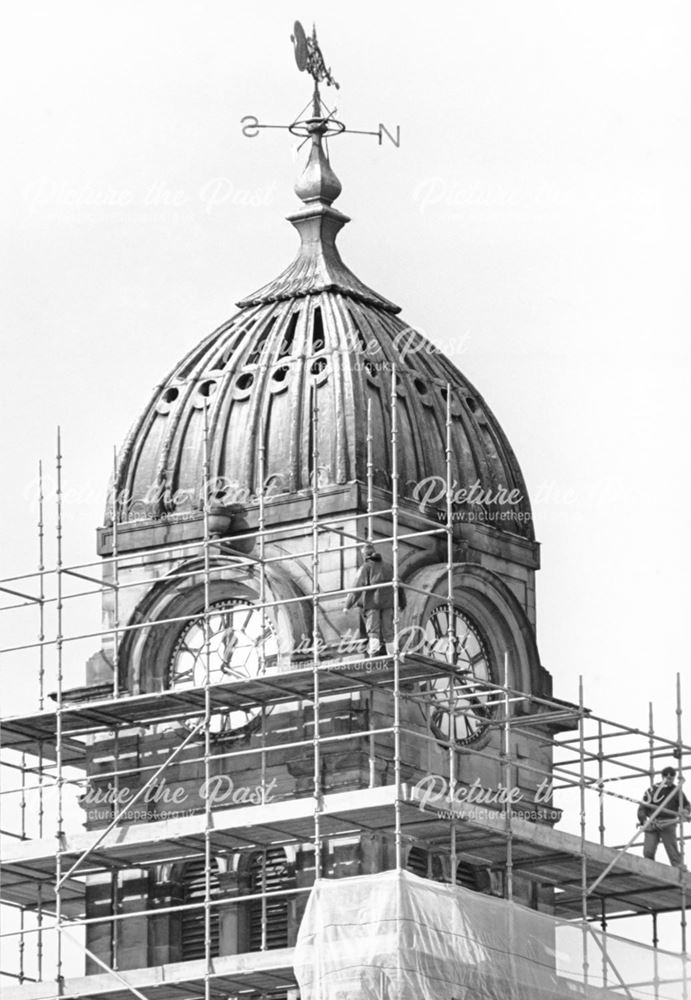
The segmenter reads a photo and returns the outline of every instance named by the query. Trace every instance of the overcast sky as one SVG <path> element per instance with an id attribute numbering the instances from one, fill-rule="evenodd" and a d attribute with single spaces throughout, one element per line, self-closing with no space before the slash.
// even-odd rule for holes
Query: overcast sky
<path id="1" fill-rule="evenodd" d="M 65 558 L 92 559 L 113 455 L 156 384 L 183 353 L 233 313 L 235 302 L 279 273 L 293 256 L 297 238 L 283 217 L 295 208 L 296 141 L 284 131 L 243 138 L 239 119 L 250 113 L 271 124 L 291 121 L 309 99 L 308 81 L 294 66 L 290 36 L 294 17 L 317 22 L 322 48 L 342 89 L 324 95 L 351 129 L 401 128 L 401 148 L 360 135 L 333 140 L 331 157 L 344 189 L 337 206 L 354 219 L 339 239 L 344 259 L 365 282 L 403 306 L 403 316 L 443 348 L 484 394 L 515 448 L 531 494 L 544 565 L 538 577 L 538 640 L 557 695 L 576 698 L 578 673 L 584 674 L 587 704 L 598 712 L 645 728 L 649 698 L 657 702 L 657 727 L 674 736 L 674 676 L 689 663 L 689 420 L 691 16 L 687 3 L 592 0 L 584 2 L 320 3 L 291 8 L 280 2 L 35 2 L 6 7 L 2 44 L 4 181 L 0 190 L 4 249 L 0 527 L 2 575 L 30 570 L 36 562 L 34 489 L 36 461 L 53 462 L 55 425 L 63 424 L 66 490 Z"/>

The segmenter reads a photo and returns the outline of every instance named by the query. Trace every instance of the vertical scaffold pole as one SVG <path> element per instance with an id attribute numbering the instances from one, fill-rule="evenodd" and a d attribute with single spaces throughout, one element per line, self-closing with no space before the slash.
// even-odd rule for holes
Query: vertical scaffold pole
<path id="1" fill-rule="evenodd" d="M 117 487 L 118 479 L 117 448 L 113 446 L 113 484 L 111 497 L 112 543 L 112 583 L 113 617 L 112 621 L 113 629 L 112 635 L 113 641 L 112 654 L 113 674 L 112 683 L 114 700 L 119 697 L 119 593 L 118 506 Z M 118 727 L 113 730 L 114 768 L 114 787 L 117 802 L 120 782 L 119 769 L 120 736 Z M 117 971 L 119 959 L 119 921 L 114 919 L 111 924 L 111 967 Z M 120 884 L 118 868 L 111 870 L 111 899 L 112 913 L 116 918 L 119 909 Z"/>
<path id="2" fill-rule="evenodd" d="M 312 436 L 311 471 L 312 501 L 312 650 L 313 672 L 313 747 L 314 849 L 315 881 L 321 877 L 321 837 L 320 814 L 322 801 L 320 740 L 320 696 L 319 673 L 320 654 L 319 615 L 319 594 L 320 590 L 319 577 L 319 412 L 316 379 L 312 383 L 312 401 L 311 414 Z"/>
<path id="3" fill-rule="evenodd" d="M 400 624 L 399 589 L 399 552 L 398 548 L 399 516 L 398 424 L 397 415 L 397 370 L 394 362 L 392 366 L 391 385 L 391 437 L 392 459 L 391 472 L 392 490 L 392 565 L 393 587 L 393 651 L 394 673 L 394 772 L 395 794 L 394 812 L 395 826 L 395 867 L 400 872 L 403 867 L 403 854 L 401 812 L 401 730 L 400 649 L 399 628 Z"/>
<path id="4" fill-rule="evenodd" d="M 598 752 L 597 757 L 598 775 L 599 815 L 599 832 L 600 844 L 604 846 L 605 840 L 605 804 L 604 781 L 604 761 L 603 738 L 603 730 L 602 721 L 598 719 Z"/>
<path id="5" fill-rule="evenodd" d="M 44 649 L 45 631 L 45 583 L 44 579 L 45 561 L 44 542 L 45 538 L 44 523 L 44 491 L 42 461 L 38 462 L 38 482 L 39 486 L 38 501 L 38 544 L 39 598 L 38 604 L 39 616 L 39 632 L 38 636 L 39 648 L 39 710 L 43 711 L 45 692 L 45 653 Z M 42 789 L 38 794 L 42 802 Z"/>
<path id="6" fill-rule="evenodd" d="M 653 703 L 649 701 L 648 712 L 648 740 L 649 762 L 649 778 L 651 786 L 655 783 L 655 748 L 654 737 L 653 714 Z"/>
<path id="7" fill-rule="evenodd" d="M 648 767 L 650 786 L 654 786 L 655 776 L 655 746 L 653 704 L 651 700 L 648 705 Z M 658 996 L 658 957 L 657 953 L 658 943 L 658 932 L 657 911 L 652 911 L 652 946 L 654 950 L 655 984 L 656 996 Z"/>
<path id="8" fill-rule="evenodd" d="M 113 482 L 111 496 L 112 545 L 111 545 L 113 585 L 111 590 L 113 603 L 112 612 L 112 666 L 113 670 L 112 685 L 113 699 L 119 698 L 119 594 L 118 510 L 117 493 L 118 472 L 117 463 L 117 448 L 113 446 Z M 111 967 L 117 971 L 119 958 L 118 954 L 119 944 L 119 920 L 113 919 L 110 928 Z M 119 893 L 120 889 L 118 868 L 113 868 L 111 872 L 111 908 L 113 916 L 117 917 L 119 906 Z M 119 790 L 119 730 L 117 726 L 113 731 L 114 767 L 114 786 L 116 802 Z"/>
<path id="9" fill-rule="evenodd" d="M 27 839 L 26 826 L 26 754 L 21 754 L 21 788 L 20 807 L 21 823 L 20 828 L 22 841 Z M 20 910 L 19 960 L 19 983 L 22 984 L 24 980 L 25 950 L 25 910 L 23 905 Z"/>
<path id="10" fill-rule="evenodd" d="M 20 780 L 20 837 L 23 841 L 27 839 L 26 810 L 27 806 L 26 797 L 26 754 L 22 753 L 21 757 Z"/>
<path id="11" fill-rule="evenodd" d="M 17 979 L 21 986 L 24 982 L 25 976 L 24 972 L 25 958 L 25 910 L 23 906 L 20 910 L 19 919 L 19 952 L 18 956 L 19 966 Z"/>
<path id="12" fill-rule="evenodd" d="M 38 530 L 39 612 L 39 630 L 38 634 L 39 650 L 39 710 L 43 711 L 45 692 L 45 536 L 43 462 L 38 462 Z M 40 982 L 42 978 L 43 944 L 43 913 L 42 884 L 37 886 L 37 977 Z M 43 746 L 42 741 L 39 745 L 38 768 L 38 838 L 43 839 L 44 803 L 44 777 Z"/>
<path id="13" fill-rule="evenodd" d="M 457 639 L 455 631 L 454 602 L 453 516 L 452 491 L 452 435 L 451 384 L 447 382 L 446 387 L 445 454 L 446 501 L 446 576 L 448 609 L 447 614 L 447 659 L 455 671 L 449 679 L 449 716 L 450 720 L 449 735 L 449 797 L 452 804 L 456 801 L 456 754 L 455 699 L 456 691 Z M 451 819 L 451 839 L 450 848 L 451 870 L 451 881 L 454 886 L 457 880 L 457 837 L 456 820 L 452 806 L 450 813 Z"/>
<path id="14" fill-rule="evenodd" d="M 653 950 L 654 978 L 653 982 L 654 986 L 654 1000 L 659 1000 L 659 989 L 660 985 L 659 970 L 659 963 L 658 946 L 659 942 L 658 931 L 658 912 L 653 910 L 652 917 L 653 940 L 652 938 Z"/>
<path id="15" fill-rule="evenodd" d="M 676 702 L 677 746 L 676 750 L 677 762 L 677 782 L 678 792 L 677 796 L 678 812 L 679 839 L 681 859 L 680 863 L 681 901 L 681 948 L 684 964 L 687 950 L 687 918 L 686 914 L 687 902 L 685 867 L 685 843 L 683 822 L 685 817 L 683 785 L 684 777 L 682 710 L 681 681 L 681 675 L 677 672 L 676 679 Z M 687 988 L 686 975 L 684 975 L 684 999 L 687 995 Z"/>
<path id="16" fill-rule="evenodd" d="M 209 496 L 211 487 L 209 449 L 209 397 L 205 395 L 203 411 L 203 547 L 204 603 L 204 635 L 205 657 L 204 682 L 204 781 L 206 790 L 210 787 L 211 723 L 211 633 L 210 610 L 210 563 Z M 204 984 L 204 1000 L 210 1000 L 211 944 L 211 844 L 210 838 L 211 828 L 211 797 L 207 794 L 204 798 L 205 821 L 204 828 L 204 853 L 205 875 L 204 909 L 205 957 Z"/>
<path id="17" fill-rule="evenodd" d="M 367 512 L 366 531 L 366 541 L 373 542 L 373 481 L 374 475 L 373 452 L 372 417 L 372 409 L 371 398 L 368 398 L 366 416 L 366 508 Z M 368 714 L 368 728 L 370 732 L 368 743 L 369 788 L 375 787 L 376 774 L 375 743 L 375 737 L 373 731 L 373 693 L 367 693 Z M 361 648 L 362 634 L 360 630 L 358 637 L 360 644 L 357 648 Z"/>
<path id="18" fill-rule="evenodd" d="M 57 802 L 56 831 L 56 881 L 55 885 L 56 901 L 55 917 L 56 933 L 56 980 L 58 997 L 64 993 L 62 922 L 62 852 L 64 836 L 63 823 L 62 727 L 63 693 L 63 642 L 62 555 L 63 543 L 62 470 L 61 432 L 58 426 L 57 434 L 56 479 L 56 648 L 56 780 Z"/>
<path id="19" fill-rule="evenodd" d="M 120 885 L 118 868 L 114 866 L 111 870 L 111 909 L 114 918 L 111 923 L 111 967 L 117 971 L 119 958 L 118 954 L 119 944 L 119 922 L 117 918 L 120 903 L 119 898 Z M 119 801 L 120 782 L 119 767 L 120 736 L 118 726 L 113 731 L 114 769 L 113 783 L 115 802 Z M 117 806 L 113 805 L 113 817 L 117 811 Z"/>
<path id="20" fill-rule="evenodd" d="M 513 835 L 511 799 L 510 792 L 512 784 L 511 765 L 510 703 L 509 669 L 510 661 L 508 649 L 504 654 L 503 710 L 504 716 L 502 727 L 502 742 L 503 774 L 505 787 L 507 791 L 507 799 L 505 805 L 506 848 L 506 898 L 510 903 L 513 899 Z"/>
<path id="21" fill-rule="evenodd" d="M 586 846 L 586 812 L 585 793 L 586 785 L 585 762 L 585 724 L 583 679 L 581 674 L 579 678 L 579 714 L 578 718 L 579 746 L 579 797 L 580 831 L 581 881 L 582 952 L 583 985 L 586 998 L 588 995 L 589 966 L 588 955 L 588 880 Z"/>
<path id="22" fill-rule="evenodd" d="M 261 610 L 261 639 L 258 655 L 259 660 L 258 667 L 259 676 L 264 674 L 266 667 L 266 640 L 268 632 L 267 622 L 268 620 L 266 604 L 266 571 L 265 564 L 266 550 L 265 527 L 266 523 L 265 498 L 266 476 L 266 458 L 265 425 L 262 415 L 259 428 L 260 438 L 258 460 L 259 479 L 258 500 L 258 539 L 259 561 L 259 591 Z M 266 791 L 267 755 L 265 750 L 266 744 L 266 708 L 262 704 L 261 711 L 261 739 L 262 743 L 261 762 L 261 785 L 263 802 Z"/>
<path id="23" fill-rule="evenodd" d="M 118 477 L 117 450 L 114 446 L 113 453 L 113 482 L 111 512 L 112 524 L 112 556 L 113 578 L 112 582 L 113 606 L 113 696 L 116 700 L 119 696 L 119 628 L 120 624 L 119 617 L 119 587 L 118 516 L 119 512 L 118 507 L 117 489 Z"/>
<path id="24" fill-rule="evenodd" d="M 261 627 L 262 640 L 260 655 L 260 671 L 263 671 L 265 661 L 266 609 L 265 542 L 265 498 L 266 476 L 266 451 L 265 426 L 263 415 L 260 420 L 258 458 L 258 476 L 259 480 L 258 499 L 259 565 L 260 581 Z M 268 862 L 267 851 L 263 850 L 261 854 L 261 920 L 260 949 L 264 952 L 268 947 L 267 924 L 267 866 Z M 261 713 L 261 738 L 262 742 L 261 763 L 261 780 L 262 794 L 265 795 L 266 783 L 266 709 L 262 704 Z"/>
<path id="25" fill-rule="evenodd" d="M 598 824 L 600 844 L 605 845 L 605 807 L 603 729 L 602 721 L 598 719 L 597 758 L 598 778 L 599 820 Z M 603 937 L 601 950 L 602 968 L 602 985 L 607 986 L 608 970 L 607 941 L 606 935 L 608 926 L 606 904 L 603 898 L 601 905 L 600 924 Z"/>
<path id="26" fill-rule="evenodd" d="M 373 460 L 372 410 L 371 397 L 367 400 L 366 423 L 366 485 L 367 495 L 366 500 L 367 522 L 367 541 L 373 541 L 373 473 L 374 469 Z"/>
<path id="27" fill-rule="evenodd" d="M 601 907 L 600 922 L 602 934 L 601 954 L 602 962 L 602 986 L 606 989 L 608 982 L 608 975 L 609 967 L 608 956 L 607 931 L 608 925 L 607 918 L 606 903 L 604 898 L 601 903 Z"/>
<path id="28" fill-rule="evenodd" d="M 515 965 L 516 946 L 515 935 L 515 913 L 512 905 L 514 892 L 513 877 L 513 835 L 511 790 L 512 786 L 512 763 L 510 717 L 510 655 L 507 649 L 504 654 L 503 673 L 503 713 L 501 754 L 503 778 L 506 791 L 506 800 L 504 805 L 506 844 L 506 856 L 505 897 L 508 903 L 508 946 L 510 977 L 513 982 L 516 978 Z"/>

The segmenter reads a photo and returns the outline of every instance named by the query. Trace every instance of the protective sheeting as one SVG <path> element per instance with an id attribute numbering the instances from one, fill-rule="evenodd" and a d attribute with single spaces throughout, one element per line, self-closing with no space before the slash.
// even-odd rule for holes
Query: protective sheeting
<path id="1" fill-rule="evenodd" d="M 627 996 L 636 1000 L 675 1000 L 684 996 L 682 978 L 685 973 L 682 957 L 658 952 L 638 944 L 598 933 L 590 925 L 566 924 L 548 915 L 494 897 L 424 879 L 407 872 L 392 871 L 369 876 L 318 881 L 312 889 L 295 948 L 295 971 L 302 1000 L 535 1000 L 562 1000 L 569 996 L 598 999 Z M 655 962 L 664 964 L 664 975 L 658 974 L 657 992 L 653 983 Z M 626 976 L 632 987 L 623 985 Z"/>

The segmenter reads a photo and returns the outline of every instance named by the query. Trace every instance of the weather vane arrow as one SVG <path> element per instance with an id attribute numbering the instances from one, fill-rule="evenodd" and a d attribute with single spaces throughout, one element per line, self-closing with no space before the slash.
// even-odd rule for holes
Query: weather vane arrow
<path id="1" fill-rule="evenodd" d="M 296 63 L 301 72 L 306 72 L 313 78 L 314 86 L 313 95 L 310 102 L 312 114 L 310 118 L 301 117 L 310 105 L 308 104 L 290 125 L 273 125 L 261 123 L 255 115 L 246 115 L 241 119 L 242 133 L 249 138 L 255 138 L 261 129 L 285 129 L 295 135 L 307 138 L 313 134 L 318 125 L 323 136 L 336 135 L 344 133 L 377 136 L 381 146 L 385 135 L 398 148 L 400 144 L 400 125 L 395 126 L 395 135 L 380 122 L 377 131 L 352 129 L 347 128 L 344 123 L 335 118 L 336 109 L 330 110 L 322 100 L 319 88 L 321 81 L 339 90 L 339 85 L 332 75 L 331 68 L 327 67 L 317 39 L 316 28 L 313 25 L 312 36 L 307 36 L 300 22 L 296 20 L 291 37 Z"/>

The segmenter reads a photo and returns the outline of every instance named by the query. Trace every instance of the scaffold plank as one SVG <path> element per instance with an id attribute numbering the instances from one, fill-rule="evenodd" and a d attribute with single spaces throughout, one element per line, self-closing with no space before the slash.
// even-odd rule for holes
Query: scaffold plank
<path id="1" fill-rule="evenodd" d="M 46 1000 L 76 998 L 106 997 L 110 1000 L 132 1000 L 133 994 L 122 981 L 153 1000 L 179 1000 L 183 998 L 204 995 L 206 964 L 203 959 L 130 970 L 118 971 L 117 976 L 104 972 L 87 976 L 66 979 L 61 985 L 60 992 L 55 981 L 29 982 L 3 989 L 3 1000 Z M 224 1000 L 240 991 L 268 992 L 294 985 L 292 947 L 218 957 L 211 960 L 209 974 L 210 996 Z"/>
<path id="2" fill-rule="evenodd" d="M 120 727 L 142 727 L 148 724 L 160 724 L 205 714 L 205 691 L 200 688 L 137 695 L 123 694 L 121 698 L 89 699 L 65 702 L 61 710 L 63 763 L 75 766 L 85 763 L 86 747 L 78 738 Z M 212 712 L 236 711 L 294 701 L 309 701 L 314 692 L 314 665 L 300 661 L 287 669 L 273 670 L 257 678 L 240 678 L 211 686 L 210 695 Z M 320 695 L 345 694 L 373 686 L 390 687 L 394 684 L 394 665 L 390 656 L 369 660 L 352 657 L 321 662 L 318 668 Z M 54 760 L 58 712 L 47 710 L 33 714 L 2 719 L 0 726 L 0 748 Z M 400 666 L 401 683 L 414 684 L 429 680 L 431 675 L 448 674 L 452 668 L 440 661 L 417 654 L 405 657 Z"/>
<path id="3" fill-rule="evenodd" d="M 75 905 L 81 881 L 76 876 L 117 866 L 145 866 L 204 854 L 205 813 L 178 815 L 151 822 L 126 824 L 106 833 L 92 831 L 65 836 L 62 858 L 63 871 L 85 854 L 83 865 L 70 882 L 71 902 Z M 588 883 L 592 884 L 607 868 L 616 863 L 588 899 L 588 914 L 600 918 L 604 907 L 609 915 L 680 909 L 682 880 L 687 893 L 691 890 L 691 877 L 667 865 L 586 841 L 585 852 Z M 567 919 L 578 919 L 582 915 L 580 885 L 582 866 L 581 838 L 575 835 L 515 817 L 511 823 L 513 865 L 537 881 L 556 887 L 555 913 Z M 271 845 L 308 842 L 314 837 L 314 800 L 312 796 L 214 811 L 210 814 L 210 844 L 212 852 L 224 852 Z M 327 839 L 365 830 L 391 830 L 397 795 L 393 785 L 326 794 L 319 809 L 320 835 Z M 0 898 L 29 905 L 37 901 L 37 885 L 48 883 L 55 870 L 55 852 L 52 840 L 19 842 L 10 846 L 0 869 Z M 476 863 L 499 870 L 505 868 L 507 831 L 505 815 L 488 809 L 472 811 L 460 808 L 454 810 L 457 852 Z M 451 824 L 450 817 L 428 803 L 423 810 L 418 789 L 403 786 L 400 801 L 403 834 L 443 846 L 449 843 Z"/>
<path id="4" fill-rule="evenodd" d="M 580 836 L 514 816 L 511 821 L 512 861 L 514 868 L 542 883 L 555 887 L 555 913 L 567 919 L 576 919 L 582 916 L 581 876 L 583 852 L 586 860 L 587 881 L 590 886 L 615 860 L 614 866 L 588 898 L 588 915 L 600 919 L 604 907 L 607 915 L 638 912 L 677 910 L 681 907 L 682 880 L 687 892 L 691 889 L 691 878 L 688 873 L 664 864 L 588 841 L 583 846 Z M 506 863 L 506 844 L 508 833 L 504 813 L 484 808 L 470 809 L 460 805 L 455 807 L 457 850 L 482 865 L 503 869 Z M 450 824 L 448 802 L 444 811 L 432 803 L 426 803 L 420 815 L 439 816 L 428 823 L 418 821 L 426 837 L 433 839 L 441 837 Z M 415 787 L 411 792 L 412 801 L 421 800 L 421 793 Z"/>
<path id="5" fill-rule="evenodd" d="M 175 860 L 181 857 L 204 853 L 205 812 L 190 815 L 180 815 L 145 823 L 131 823 L 116 827 L 104 837 L 99 830 L 65 835 L 61 854 L 63 870 L 83 855 L 87 856 L 79 874 L 130 864 L 139 867 Z M 314 799 L 309 797 L 215 811 L 210 813 L 210 839 L 212 851 L 217 852 L 289 842 L 308 842 L 313 836 Z M 340 836 L 364 827 L 380 829 L 390 824 L 396 795 L 394 786 L 382 786 L 377 788 L 336 793 L 324 797 L 320 811 L 320 821 L 324 836 Z M 39 841 L 23 841 L 10 845 L 0 865 L 0 899 L 31 905 L 32 894 L 37 906 L 36 885 L 48 882 L 55 872 L 55 842 L 53 838 Z"/>

